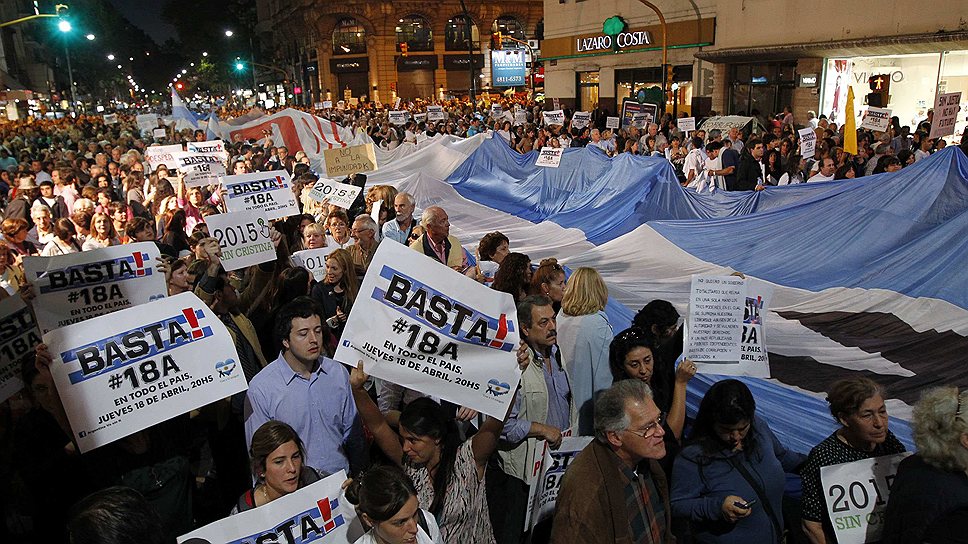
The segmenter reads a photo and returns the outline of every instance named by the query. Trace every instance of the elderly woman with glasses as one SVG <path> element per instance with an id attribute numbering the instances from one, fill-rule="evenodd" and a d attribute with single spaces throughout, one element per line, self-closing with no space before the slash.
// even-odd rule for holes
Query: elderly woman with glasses
<path id="1" fill-rule="evenodd" d="M 671 506 L 673 517 L 688 518 L 696 543 L 779 543 L 784 541 L 782 502 L 785 483 L 785 472 L 793 472 L 806 459 L 803 455 L 787 450 L 774 436 L 766 422 L 755 415 L 755 400 L 746 385 L 736 379 L 719 381 L 709 389 L 701 402 L 696 421 L 686 445 L 676 458 L 671 480 Z"/>
<path id="2" fill-rule="evenodd" d="M 913 429 L 917 452 L 900 463 L 891 491 L 885 515 L 882 544 L 923 542 L 952 542 L 956 531 L 962 539 L 968 518 L 968 391 L 960 392 L 956 387 L 940 387 L 925 392 L 913 410 Z"/>

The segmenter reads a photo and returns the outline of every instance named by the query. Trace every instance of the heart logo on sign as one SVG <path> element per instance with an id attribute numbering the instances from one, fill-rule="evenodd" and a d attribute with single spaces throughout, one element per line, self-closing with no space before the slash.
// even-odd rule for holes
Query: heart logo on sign
<path id="1" fill-rule="evenodd" d="M 215 368 L 220 378 L 225 378 L 230 377 L 236 366 L 236 361 L 230 358 L 224 361 L 220 361 L 215 364 Z"/>
<path id="2" fill-rule="evenodd" d="M 510 385 L 508 383 L 502 382 L 494 378 L 493 378 L 488 381 L 487 388 L 487 393 L 495 397 L 503 395 L 508 393 L 510 389 Z"/>

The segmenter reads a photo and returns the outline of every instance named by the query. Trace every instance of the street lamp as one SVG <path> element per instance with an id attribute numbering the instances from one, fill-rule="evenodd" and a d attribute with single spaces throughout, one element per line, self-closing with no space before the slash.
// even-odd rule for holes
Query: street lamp
<path id="1" fill-rule="evenodd" d="M 96 39 L 96 37 L 94 34 L 90 34 L 90 33 L 85 36 L 87 40 L 92 41 Z"/>
<path id="2" fill-rule="evenodd" d="M 66 33 L 71 31 L 72 30 L 72 26 L 69 21 L 65 20 L 62 20 L 58 22 L 58 28 L 61 32 L 65 32 Z"/>
<path id="3" fill-rule="evenodd" d="M 235 33 L 231 30 L 226 30 L 225 32 L 225 36 L 228 37 L 232 37 L 234 34 Z"/>
<path id="4" fill-rule="evenodd" d="M 114 54 L 110 54 L 106 56 L 109 61 L 114 61 L 116 57 L 115 56 Z"/>
<path id="5" fill-rule="evenodd" d="M 254 53 L 252 38 L 250 33 L 249 37 L 250 59 L 250 63 L 252 67 L 252 77 L 253 93 L 257 93 L 257 81 L 255 68 Z M 225 36 L 231 38 L 235 33 L 231 30 L 225 30 Z M 237 69 L 241 71 L 241 68 L 237 68 Z"/>
<path id="6" fill-rule="evenodd" d="M 70 53 L 68 45 L 67 34 L 72 31 L 72 26 L 69 21 L 63 19 L 58 22 L 58 28 L 64 35 L 64 46 L 69 78 L 69 84 L 71 100 L 71 112 L 75 111 L 76 98 L 76 94 L 70 58 Z"/>

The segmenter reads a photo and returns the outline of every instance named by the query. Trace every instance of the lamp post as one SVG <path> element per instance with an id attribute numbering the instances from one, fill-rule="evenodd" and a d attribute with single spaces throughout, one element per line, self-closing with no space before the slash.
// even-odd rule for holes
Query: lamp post
<path id="1" fill-rule="evenodd" d="M 466 25 L 467 33 L 469 56 L 469 92 L 471 104 L 476 104 L 476 83 L 475 78 L 473 36 L 472 32 L 473 26 L 473 21 L 465 5 L 464 0 L 460 0 L 461 5 Z"/>
<path id="2" fill-rule="evenodd" d="M 663 14 L 660 9 L 651 2 L 647 0 L 638 0 L 643 4 L 653 10 L 656 14 L 660 23 L 662 35 L 662 72 L 663 110 L 663 114 L 665 110 L 669 90 L 667 86 L 669 82 L 667 63 L 668 62 L 667 53 L 667 25 Z"/>
<path id="3" fill-rule="evenodd" d="M 257 93 L 257 80 L 255 68 L 253 43 L 251 35 L 249 37 L 249 43 L 250 63 L 252 66 L 252 77 L 253 93 Z M 224 34 L 227 38 L 231 38 L 234 36 L 234 32 L 231 30 L 226 30 Z"/>

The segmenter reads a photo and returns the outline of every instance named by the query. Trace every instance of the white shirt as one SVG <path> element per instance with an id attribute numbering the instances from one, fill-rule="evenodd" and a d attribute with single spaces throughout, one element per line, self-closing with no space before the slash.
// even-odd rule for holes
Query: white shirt
<path id="1" fill-rule="evenodd" d="M 830 181 L 835 180 L 833 175 L 829 176 L 825 176 L 818 172 L 818 173 L 814 175 L 807 180 L 807 183 L 819 182 Z"/>
<path id="2" fill-rule="evenodd" d="M 423 530 L 419 523 L 417 529 L 416 544 L 443 544 L 437 523 L 432 514 L 426 510 L 422 510 L 424 518 L 429 530 L 429 534 Z M 354 544 L 379 544 L 374 529 L 372 529 L 356 540 Z"/>
<path id="3" fill-rule="evenodd" d="M 788 173 L 784 173 L 778 180 L 778 185 L 798 184 L 803 182 L 802 174 L 798 174 L 791 180 L 791 179 Z"/>
<path id="4" fill-rule="evenodd" d="M 696 178 L 705 170 L 707 157 L 702 149 L 693 149 L 685 157 L 683 168 L 683 172 L 687 179 L 689 178 L 689 172 L 694 170 Z"/>

